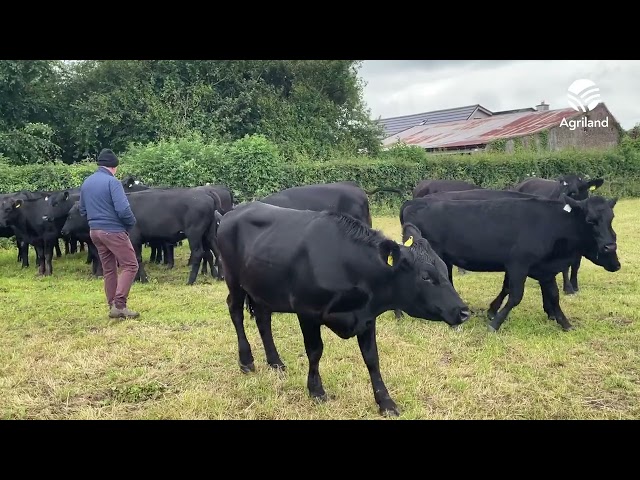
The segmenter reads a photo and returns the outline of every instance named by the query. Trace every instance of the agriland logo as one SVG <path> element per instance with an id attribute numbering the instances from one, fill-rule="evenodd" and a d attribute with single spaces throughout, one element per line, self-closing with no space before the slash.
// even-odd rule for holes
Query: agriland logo
<path id="1" fill-rule="evenodd" d="M 578 79 L 569 86 L 567 96 L 569 105 L 576 111 L 585 113 L 594 109 L 600 102 L 600 96 L 599 89 L 595 83 L 588 79 Z M 609 127 L 609 120 L 608 116 L 603 120 L 590 120 L 585 116 L 579 119 L 573 120 L 562 119 L 560 126 L 568 126 L 570 130 L 574 130 L 578 127 Z"/>

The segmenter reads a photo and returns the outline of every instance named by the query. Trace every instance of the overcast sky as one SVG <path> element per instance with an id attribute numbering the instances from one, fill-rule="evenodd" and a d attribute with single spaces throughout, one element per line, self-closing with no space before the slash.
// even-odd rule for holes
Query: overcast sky
<path id="1" fill-rule="evenodd" d="M 593 81 L 600 89 L 601 100 L 625 129 L 629 129 L 640 122 L 640 60 L 634 60 L 458 60 L 369 60 L 364 62 L 358 74 L 369 84 L 364 89 L 365 98 L 373 118 L 398 116 L 469 105 L 478 103 L 492 111 L 534 107 L 543 99 L 553 109 L 570 108 L 567 99 L 567 90 L 573 81 L 583 78 Z"/>

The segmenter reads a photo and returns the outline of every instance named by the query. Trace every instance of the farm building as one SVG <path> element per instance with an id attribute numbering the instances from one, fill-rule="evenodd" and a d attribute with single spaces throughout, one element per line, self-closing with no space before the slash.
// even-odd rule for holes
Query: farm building
<path id="1" fill-rule="evenodd" d="M 383 119 L 376 121 L 383 126 L 385 138 L 393 135 L 414 126 L 465 120 L 469 120 L 482 118 L 509 113 L 523 112 L 528 111 L 535 112 L 535 108 L 529 108 L 513 110 L 493 112 L 478 104 L 467 106 L 408 115 Z"/>
<path id="2" fill-rule="evenodd" d="M 456 120 L 437 121 L 444 115 L 426 114 L 417 114 L 423 116 L 418 123 L 402 129 L 401 117 L 384 120 L 385 127 L 394 132 L 382 140 L 383 147 L 389 147 L 398 142 L 419 146 L 430 152 L 438 151 L 465 152 L 471 153 L 475 151 L 496 149 L 511 152 L 519 147 L 538 150 L 559 150 L 569 147 L 588 149 L 593 148 L 609 148 L 618 144 L 622 129 L 604 103 L 585 113 L 576 111 L 572 108 L 549 110 L 549 106 L 543 102 L 535 108 L 496 112 L 492 112 L 478 105 L 472 113 L 461 109 L 452 109 L 448 112 L 458 111 Z M 416 115 L 408 116 L 405 125 L 417 121 Z"/>

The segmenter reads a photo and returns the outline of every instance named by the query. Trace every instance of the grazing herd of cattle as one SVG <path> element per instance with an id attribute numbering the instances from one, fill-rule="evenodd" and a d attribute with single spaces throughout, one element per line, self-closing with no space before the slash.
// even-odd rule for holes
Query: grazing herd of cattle
<path id="1" fill-rule="evenodd" d="M 174 267 L 173 250 L 177 243 L 187 238 L 190 249 L 188 285 L 195 282 L 200 266 L 228 286 L 227 306 L 237 335 L 240 368 L 244 372 L 255 371 L 253 352 L 244 331 L 244 305 L 258 326 L 268 364 L 275 369 L 285 368 L 272 337 L 271 313 L 294 313 L 298 318 L 309 363 L 307 387 L 311 396 L 319 400 L 327 399 L 318 368 L 323 351 L 321 324 L 343 339 L 357 338 L 380 412 L 396 416 L 399 412 L 381 377 L 376 340 L 376 317 L 392 309 L 398 319 L 405 313 L 415 318 L 444 322 L 453 327 L 468 321 L 471 311 L 453 287 L 452 267 L 479 272 L 504 272 L 503 288 L 488 307 L 489 329 L 496 332 L 512 310 L 522 301 L 527 276 L 539 281 L 544 312 L 566 330 L 573 328 L 560 307 L 556 276 L 562 271 L 564 292 L 571 295 L 578 290 L 577 274 L 582 256 L 611 273 L 621 269 L 616 247 L 616 235 L 612 227 L 616 200 L 589 194 L 603 184 L 603 179 L 587 180 L 578 175 L 565 175 L 556 180 L 532 178 L 505 190 L 487 189 L 461 181 L 424 180 L 415 187 L 412 199 L 404 202 L 399 213 L 402 236 L 400 245 L 373 228 L 367 193 L 352 181 L 292 187 L 259 200 L 236 204 L 230 190 L 224 185 L 207 185 L 191 188 L 148 187 L 130 176 L 121 181 L 138 222 L 129 233 L 139 264 L 138 281 L 148 281 L 142 260 L 142 244 L 151 247 L 151 261 Z M 34 246 L 40 275 L 52 275 L 53 250 L 60 257 L 58 238 L 64 239 L 67 254 L 87 246 L 87 263 L 92 263 L 94 275 L 101 275 L 100 261 L 90 239 L 88 223 L 78 212 L 79 188 L 60 191 L 7 193 L 0 196 L 0 236 L 17 238 L 18 260 L 28 268 L 28 245 Z"/>

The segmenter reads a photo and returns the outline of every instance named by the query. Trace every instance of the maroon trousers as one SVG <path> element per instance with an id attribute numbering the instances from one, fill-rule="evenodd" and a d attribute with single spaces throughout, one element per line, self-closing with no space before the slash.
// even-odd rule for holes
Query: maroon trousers
<path id="1" fill-rule="evenodd" d="M 103 269 L 105 295 L 109 305 L 115 304 L 116 308 L 126 308 L 129 292 L 138 270 L 138 264 L 134 249 L 126 232 L 110 232 L 102 230 L 90 230 L 90 237 L 97 249 Z M 117 275 L 118 263 L 121 268 L 121 274 Z"/>

